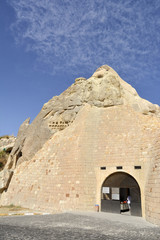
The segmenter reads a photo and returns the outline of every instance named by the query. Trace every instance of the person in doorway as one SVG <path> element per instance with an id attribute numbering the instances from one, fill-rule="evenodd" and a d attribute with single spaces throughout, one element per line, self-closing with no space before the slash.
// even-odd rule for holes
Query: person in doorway
<path id="1" fill-rule="evenodd" d="M 127 201 L 129 209 L 130 211 L 131 208 L 131 197 L 129 196 L 127 197 Z"/>

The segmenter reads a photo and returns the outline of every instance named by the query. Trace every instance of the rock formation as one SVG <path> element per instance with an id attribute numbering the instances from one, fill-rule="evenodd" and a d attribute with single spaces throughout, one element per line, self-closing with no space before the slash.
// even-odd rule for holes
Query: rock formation
<path id="1" fill-rule="evenodd" d="M 0 171 L 2 171 L 3 170 L 8 159 L 9 154 L 11 151 L 15 143 L 16 138 L 14 136 L 10 136 L 6 135 L 5 136 L 1 136 L 0 139 Z"/>
<path id="2" fill-rule="evenodd" d="M 104 174 L 111 174 L 116 165 L 124 165 L 124 170 L 139 180 L 140 186 L 146 184 L 150 164 L 151 154 L 150 150 L 153 143 L 155 131 L 160 125 L 160 110 L 159 106 L 151 103 L 139 97 L 135 89 L 130 85 L 122 80 L 116 72 L 111 67 L 104 65 L 96 70 L 96 72 L 88 79 L 81 77 L 76 79 L 74 83 L 65 91 L 61 95 L 53 97 L 49 102 L 45 103 L 42 109 L 34 121 L 29 125 L 29 118 L 22 124 L 19 130 L 15 145 L 10 155 L 7 163 L 0 175 L 0 184 L 1 192 L 8 188 L 7 192 L 2 194 L 1 202 L 4 204 L 19 204 L 26 207 L 52 210 L 83 209 L 93 209 L 94 205 L 98 198 L 103 178 L 99 172 L 100 166 L 107 166 L 113 170 Z M 135 164 L 142 165 L 146 169 L 142 171 L 140 180 L 138 174 L 131 171 Z M 145 195 L 145 190 L 142 186 L 143 195 Z M 146 201 L 142 198 L 144 206 Z"/>
<path id="3" fill-rule="evenodd" d="M 1 136 L 0 139 L 0 152 L 4 150 L 5 151 L 10 153 L 15 143 L 16 138 L 14 136 L 10 136 L 6 135 L 5 136 Z"/>
<path id="4" fill-rule="evenodd" d="M 87 103 L 91 105 L 91 106 L 102 107 L 104 108 L 119 105 L 127 105 L 131 106 L 134 110 L 146 115 L 155 115 L 160 118 L 160 109 L 158 105 L 151 103 L 144 99 L 140 98 L 135 89 L 130 85 L 122 80 L 119 76 L 113 69 L 106 65 L 104 65 L 97 69 L 96 71 L 88 80 L 82 77 L 76 79 L 74 84 L 65 91 L 59 96 L 53 97 L 49 102 L 45 103 L 42 109 L 30 126 L 28 118 L 21 126 L 18 134 L 16 143 L 14 148 L 11 154 L 10 163 L 10 169 L 13 162 L 13 166 L 14 165 L 27 160 L 34 156 L 34 155 L 52 135 L 58 131 L 62 130 L 68 126 L 73 122 L 77 115 L 80 109 Z M 14 159 L 16 155 L 16 160 Z"/>
<path id="5" fill-rule="evenodd" d="M 4 169 L 8 159 L 9 155 L 9 154 L 13 148 L 13 147 L 15 143 L 16 138 L 14 136 L 10 136 L 6 135 L 5 136 L 1 136 L 0 139 L 0 175 L 2 174 L 3 176 L 4 172 L 5 172 Z M 7 182 L 8 182 L 9 175 L 8 177 L 6 174 Z M 4 190 L 2 189 L 0 191 L 1 192 Z M 1 173 L 2 171 L 3 173 Z"/>

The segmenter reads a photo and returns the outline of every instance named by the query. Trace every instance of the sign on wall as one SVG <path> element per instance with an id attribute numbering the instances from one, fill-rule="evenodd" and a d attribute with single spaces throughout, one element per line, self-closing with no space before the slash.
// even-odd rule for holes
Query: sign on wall
<path id="1" fill-rule="evenodd" d="M 112 188 L 112 200 L 120 200 L 119 188 Z"/>
<path id="2" fill-rule="evenodd" d="M 103 193 L 109 194 L 110 192 L 110 188 L 108 187 L 103 187 L 102 192 Z"/>

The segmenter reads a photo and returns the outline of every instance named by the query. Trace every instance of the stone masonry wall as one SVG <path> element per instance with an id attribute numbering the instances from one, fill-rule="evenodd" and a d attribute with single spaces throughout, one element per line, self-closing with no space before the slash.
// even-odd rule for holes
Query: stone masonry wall
<path id="1" fill-rule="evenodd" d="M 155 136 L 155 141 L 152 150 L 152 161 L 150 165 L 150 168 L 148 180 L 146 187 L 146 219 L 151 222 L 155 224 L 160 225 L 160 130 L 158 129 L 157 128 L 157 133 Z"/>
<path id="2" fill-rule="evenodd" d="M 12 204 L 19 205 L 35 209 L 39 209 L 52 212 L 56 211 L 71 210 L 94 210 L 95 205 L 100 197 L 101 185 L 109 173 L 116 172 L 116 166 L 123 165 L 123 171 L 127 172 L 137 179 L 141 190 L 143 208 L 145 207 L 144 194 L 144 188 L 148 175 L 150 159 L 150 151 L 157 127 L 160 123 L 158 119 L 152 116 L 146 116 L 134 111 L 131 107 L 122 105 L 105 108 L 100 108 L 86 104 L 80 111 L 72 124 L 60 132 L 57 132 L 51 139 L 46 142 L 41 150 L 39 150 L 33 158 L 26 162 L 21 163 L 16 169 L 11 182 L 7 191 L 2 194 L 1 201 L 1 205 Z M 134 170 L 134 165 L 141 165 L 142 169 L 138 170 Z M 100 166 L 106 166 L 106 171 L 101 171 Z"/>

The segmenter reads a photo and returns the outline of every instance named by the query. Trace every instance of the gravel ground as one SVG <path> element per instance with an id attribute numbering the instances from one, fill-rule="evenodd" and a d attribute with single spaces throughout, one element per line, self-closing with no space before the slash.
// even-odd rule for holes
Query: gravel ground
<path id="1" fill-rule="evenodd" d="M 156 226 L 146 222 L 143 218 L 134 217 L 132 216 L 104 213 L 79 212 L 75 213 L 68 212 L 68 213 L 49 215 L 25 216 L 20 216 L 0 217 L 0 240 L 35 240 L 39 239 L 46 240 L 50 240 L 54 239 L 61 240 L 73 240 L 88 239 L 95 240 L 93 239 L 116 240 L 136 240 L 140 239 L 151 240 L 160 240 L 160 228 Z"/>

